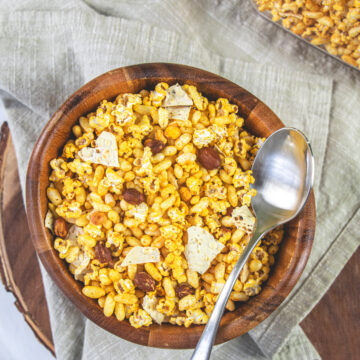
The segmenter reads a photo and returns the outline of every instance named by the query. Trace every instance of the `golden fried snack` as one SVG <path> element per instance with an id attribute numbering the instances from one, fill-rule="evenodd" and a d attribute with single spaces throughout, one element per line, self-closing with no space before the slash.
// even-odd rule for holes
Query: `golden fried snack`
<path id="1" fill-rule="evenodd" d="M 320 45 L 326 49 L 330 54 L 341 57 L 342 60 L 360 69 L 360 0 L 262 0 L 255 0 L 259 10 L 271 12 L 273 21 L 282 21 L 282 25 L 298 35 L 309 40 L 314 45 Z"/>

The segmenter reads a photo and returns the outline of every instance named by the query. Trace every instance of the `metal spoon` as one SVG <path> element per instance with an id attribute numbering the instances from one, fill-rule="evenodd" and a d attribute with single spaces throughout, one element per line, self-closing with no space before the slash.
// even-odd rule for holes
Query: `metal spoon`
<path id="1" fill-rule="evenodd" d="M 255 183 L 251 186 L 257 190 L 257 195 L 252 198 L 251 204 L 256 216 L 256 227 L 250 240 L 229 276 L 220 294 L 207 324 L 190 360 L 202 360 L 209 359 L 220 321 L 230 294 L 237 279 L 250 254 L 263 236 L 276 227 L 289 221 L 297 216 L 302 209 L 307 199 L 313 184 L 314 172 L 314 160 L 310 144 L 306 138 L 299 130 L 292 128 L 282 128 L 274 133 L 267 139 L 258 152 L 252 167 Z"/>

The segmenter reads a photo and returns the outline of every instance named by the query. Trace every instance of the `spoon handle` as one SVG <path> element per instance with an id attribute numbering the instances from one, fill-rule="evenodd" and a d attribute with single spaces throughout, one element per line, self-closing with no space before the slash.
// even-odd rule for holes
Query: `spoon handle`
<path id="1" fill-rule="evenodd" d="M 197 345 L 192 355 L 191 360 L 206 360 L 210 358 L 212 347 L 215 340 L 218 327 L 226 305 L 229 297 L 237 279 L 249 256 L 259 241 L 265 233 L 263 232 L 258 232 L 255 230 L 254 234 L 235 265 L 228 278 L 218 298 L 207 324 Z"/>

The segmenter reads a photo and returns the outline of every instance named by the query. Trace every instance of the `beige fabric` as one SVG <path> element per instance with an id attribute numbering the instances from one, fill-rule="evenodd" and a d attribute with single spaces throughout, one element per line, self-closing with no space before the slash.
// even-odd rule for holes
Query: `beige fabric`
<path id="1" fill-rule="evenodd" d="M 213 359 L 260 359 L 266 356 L 278 359 L 319 359 L 318 355 L 298 325 L 325 292 L 359 244 L 359 235 L 355 232 L 360 223 L 358 190 L 360 150 L 358 142 L 360 127 L 357 118 L 360 111 L 360 73 L 349 70 L 277 29 L 257 15 L 249 0 L 207 1 L 88 0 L 22 1 L 0 3 L 0 94 L 4 102 L 19 161 L 21 183 L 24 188 L 27 163 L 36 140 L 49 117 L 70 94 L 90 79 L 110 69 L 135 63 L 163 61 L 187 64 L 215 72 L 232 80 L 255 94 L 271 107 L 287 125 L 297 127 L 306 133 L 312 144 L 316 160 L 316 174 L 315 189 L 318 210 L 317 231 L 312 253 L 303 275 L 296 287 L 284 302 L 268 319 L 244 336 L 215 348 Z M 61 359 L 151 359 L 188 359 L 191 352 L 145 348 L 114 337 L 84 318 L 69 302 L 43 271 L 44 281 L 57 357 Z"/>

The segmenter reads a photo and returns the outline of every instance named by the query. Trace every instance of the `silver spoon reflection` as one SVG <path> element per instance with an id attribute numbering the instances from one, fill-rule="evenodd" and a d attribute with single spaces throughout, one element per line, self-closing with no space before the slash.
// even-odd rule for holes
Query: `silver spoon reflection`
<path id="1" fill-rule="evenodd" d="M 204 360 L 209 359 L 220 321 L 230 294 L 237 279 L 250 254 L 263 236 L 274 228 L 295 218 L 302 209 L 307 199 L 313 184 L 314 174 L 314 161 L 311 147 L 305 136 L 299 131 L 293 128 L 282 128 L 271 135 L 265 142 L 257 153 L 252 169 L 255 183 L 251 186 L 257 190 L 257 195 L 252 198 L 251 204 L 256 217 L 256 227 L 249 242 L 229 276 L 220 294 L 207 324 L 192 356 L 191 360 Z"/>

